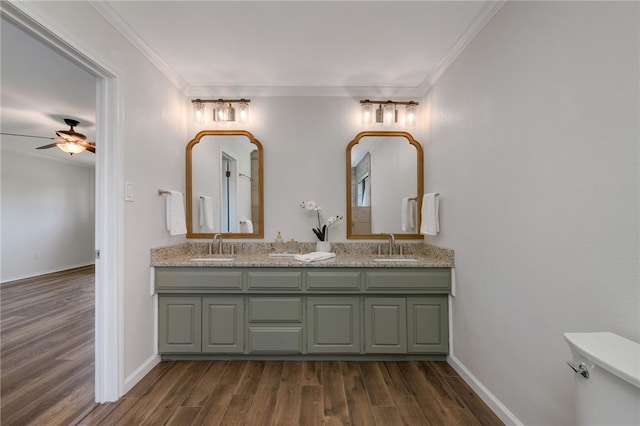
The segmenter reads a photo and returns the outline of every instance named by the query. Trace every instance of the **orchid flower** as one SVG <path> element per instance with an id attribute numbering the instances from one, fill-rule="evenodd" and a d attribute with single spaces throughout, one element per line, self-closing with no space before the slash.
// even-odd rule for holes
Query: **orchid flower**
<path id="1" fill-rule="evenodd" d="M 329 227 L 343 218 L 343 216 L 338 215 L 330 217 L 324 225 L 321 223 L 322 207 L 312 200 L 307 201 L 303 201 L 299 206 L 306 211 L 312 211 L 316 213 L 318 224 L 318 228 L 311 228 L 320 241 L 328 241 L 328 233 Z"/>

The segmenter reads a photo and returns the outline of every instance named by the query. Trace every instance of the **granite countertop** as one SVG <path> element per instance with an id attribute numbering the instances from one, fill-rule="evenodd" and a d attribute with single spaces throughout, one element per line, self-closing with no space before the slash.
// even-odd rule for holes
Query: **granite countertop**
<path id="1" fill-rule="evenodd" d="M 402 267 L 417 268 L 454 267 L 454 254 L 451 250 L 421 243 L 396 243 L 403 246 L 404 256 L 394 256 L 398 258 L 414 258 L 418 261 L 390 261 L 380 262 L 373 259 L 388 257 L 384 255 L 377 255 L 378 247 L 389 247 L 385 244 L 373 243 L 332 243 L 332 250 L 336 253 L 336 257 L 326 260 L 311 262 L 305 262 L 294 259 L 293 254 L 274 254 L 271 243 L 223 243 L 223 255 L 208 256 L 208 243 L 189 242 L 171 246 L 151 249 L 151 266 L 158 267 L 310 267 L 361 267 L 394 268 Z M 299 243 L 297 252 L 302 253 L 308 253 L 314 251 L 315 245 L 311 243 Z M 222 261 L 190 260 L 211 257 L 233 257 L 233 261 Z M 232 247 L 235 255 L 230 254 Z"/>

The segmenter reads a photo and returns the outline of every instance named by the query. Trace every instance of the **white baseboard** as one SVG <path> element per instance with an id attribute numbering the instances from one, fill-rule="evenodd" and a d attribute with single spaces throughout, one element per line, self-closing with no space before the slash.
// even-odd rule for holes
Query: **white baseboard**
<path id="1" fill-rule="evenodd" d="M 506 425 L 522 426 L 523 424 L 470 372 L 454 355 L 447 355 L 447 361 L 473 390 Z"/>
<path id="2" fill-rule="evenodd" d="M 160 356 L 156 354 L 151 357 L 145 362 L 136 369 L 132 374 L 125 378 L 123 394 L 119 396 L 123 396 L 130 390 L 145 376 L 158 364 L 161 360 Z"/>
<path id="3" fill-rule="evenodd" d="M 68 270 L 96 264 L 93 260 L 89 262 L 82 263 L 53 268 L 42 271 L 34 272 L 23 275 L 13 277 L 5 278 L 0 281 L 0 284 L 8 283 L 14 281 L 29 278 L 35 277 L 52 273 Z"/>

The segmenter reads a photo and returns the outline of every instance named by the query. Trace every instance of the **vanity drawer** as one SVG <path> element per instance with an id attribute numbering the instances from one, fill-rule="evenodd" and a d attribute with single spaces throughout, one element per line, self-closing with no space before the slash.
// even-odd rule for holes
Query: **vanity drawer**
<path id="1" fill-rule="evenodd" d="M 248 313 L 250 322 L 295 322 L 300 323 L 302 320 L 302 297 L 249 297 L 249 309 Z"/>
<path id="2" fill-rule="evenodd" d="M 385 270 L 377 271 L 370 271 L 365 272 L 365 285 L 367 290 L 404 291 L 449 292 L 451 285 L 451 268 L 438 268 L 410 269 L 406 268 L 390 269 L 385 268 Z"/>
<path id="3" fill-rule="evenodd" d="M 345 271 L 331 270 L 329 271 L 310 271 L 306 273 L 306 285 L 308 290 L 360 291 L 361 275 L 362 277 L 361 271 Z"/>
<path id="4" fill-rule="evenodd" d="M 156 289 L 236 289 L 242 289 L 242 271 L 228 268 L 204 268 L 200 267 L 196 268 L 163 267 L 161 268 L 155 268 L 155 285 Z"/>
<path id="5" fill-rule="evenodd" d="M 272 326 L 253 326 L 249 327 L 248 340 L 248 353 L 302 353 L 303 335 L 303 330 L 301 326 L 280 326 L 274 325 Z"/>
<path id="6" fill-rule="evenodd" d="M 262 270 L 250 270 L 247 272 L 248 288 L 253 289 L 278 290 L 302 290 L 302 271 L 292 271 L 276 270 L 278 271 Z"/>

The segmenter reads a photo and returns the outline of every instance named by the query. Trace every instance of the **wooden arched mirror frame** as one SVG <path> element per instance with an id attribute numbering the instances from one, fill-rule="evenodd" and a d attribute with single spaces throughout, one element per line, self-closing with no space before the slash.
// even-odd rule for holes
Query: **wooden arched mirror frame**
<path id="1" fill-rule="evenodd" d="M 213 238 L 214 234 L 221 233 L 227 238 L 264 238 L 263 146 L 249 131 L 239 130 L 205 130 L 200 132 L 186 145 L 186 208 L 187 238 Z M 206 213 L 204 203 L 205 198 L 210 198 Z"/>
<path id="2" fill-rule="evenodd" d="M 419 142 L 414 139 L 410 133 L 401 131 L 362 131 L 348 145 L 346 151 L 346 201 L 347 239 L 386 239 L 391 232 L 398 239 L 424 239 L 419 232 L 421 220 L 421 209 L 423 193 L 424 166 L 423 151 Z M 414 211 L 413 226 L 409 227 L 402 217 L 402 206 L 404 198 L 410 198 L 416 203 L 411 206 Z"/>

